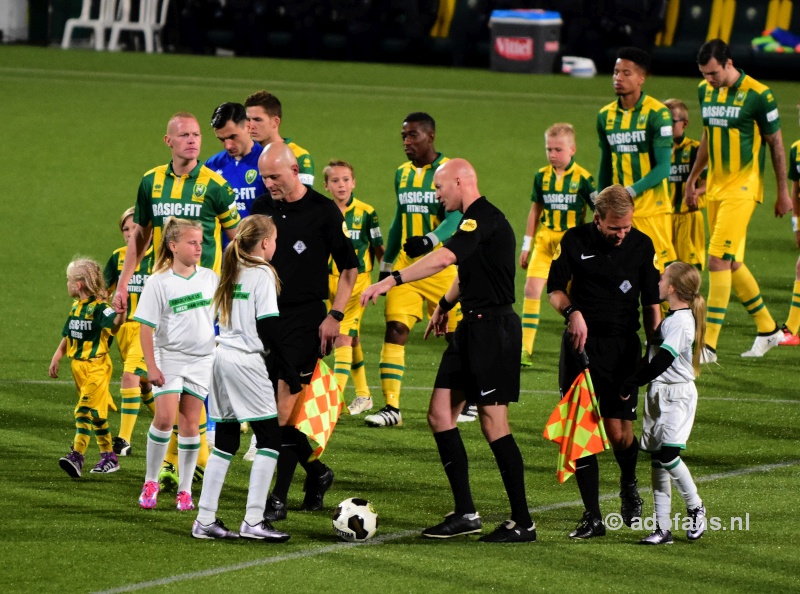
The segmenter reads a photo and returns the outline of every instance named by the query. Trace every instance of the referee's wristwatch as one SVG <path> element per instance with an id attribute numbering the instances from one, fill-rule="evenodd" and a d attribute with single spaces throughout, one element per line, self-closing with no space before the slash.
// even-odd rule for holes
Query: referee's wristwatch
<path id="1" fill-rule="evenodd" d="M 344 313 L 340 311 L 332 309 L 329 311 L 329 315 L 334 318 L 337 322 L 342 322 L 344 318 Z"/>

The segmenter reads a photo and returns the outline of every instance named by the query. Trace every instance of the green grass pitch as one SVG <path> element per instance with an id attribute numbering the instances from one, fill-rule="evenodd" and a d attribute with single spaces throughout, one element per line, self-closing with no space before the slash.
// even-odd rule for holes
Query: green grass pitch
<path id="1" fill-rule="evenodd" d="M 733 299 L 719 347 L 720 363 L 698 378 L 700 398 L 696 423 L 685 457 L 710 513 L 729 525 L 730 518 L 748 514 L 748 529 L 711 532 L 691 545 L 680 532 L 671 548 L 645 548 L 634 545 L 645 533 L 622 529 L 594 542 L 574 543 L 566 537 L 582 513 L 574 480 L 560 486 L 555 479 L 556 447 L 542 439 L 543 426 L 556 401 L 556 370 L 561 320 L 545 303 L 532 370 L 522 372 L 522 397 L 509 416 L 526 463 L 527 494 L 538 526 L 538 544 L 488 547 L 469 539 L 426 543 L 417 533 L 452 509 L 452 500 L 424 414 L 443 342 L 423 341 L 418 327 L 409 342 L 402 402 L 405 426 L 386 430 L 368 429 L 361 418 L 343 417 L 323 460 L 334 468 L 337 479 L 325 500 L 329 509 L 351 495 L 370 498 L 381 516 L 378 536 L 365 546 L 341 544 L 331 530 L 330 513 L 292 512 L 282 526 L 293 535 L 286 545 L 194 541 L 189 535 L 193 514 L 177 515 L 166 496 L 157 510 L 144 513 L 136 503 L 144 473 L 144 435 L 151 418 L 143 410 L 133 440 L 134 453 L 115 475 L 70 480 L 56 463 L 72 443 L 75 394 L 66 360 L 59 381 L 48 379 L 47 369 L 69 306 L 63 269 L 75 253 L 105 261 L 121 242 L 117 218 L 133 201 L 142 173 L 169 158 L 162 139 L 169 115 L 186 109 L 198 115 L 205 134 L 203 159 L 221 149 L 207 121 L 222 101 L 242 101 L 249 92 L 265 87 L 280 96 L 285 110 L 282 130 L 315 156 L 320 190 L 322 165 L 335 156 L 355 164 L 358 196 L 376 206 L 387 231 L 393 212 L 392 180 L 395 168 L 404 160 L 399 135 L 403 116 L 412 111 L 428 111 L 437 119 L 437 150 L 473 161 L 482 191 L 505 211 L 520 239 L 525 228 L 533 171 L 544 163 L 543 132 L 554 121 L 570 121 L 577 128 L 578 162 L 595 172 L 599 155 L 594 127 L 596 111 L 613 98 L 610 76 L 581 81 L 562 76 L 526 76 L 454 69 L 158 55 L 154 56 L 0 47 L 0 93 L 3 232 L 0 236 L 2 351 L 0 362 L 0 513 L 2 521 L 0 588 L 3 592 L 183 591 L 199 589 L 355 592 L 576 591 L 606 592 L 681 589 L 724 592 L 797 591 L 797 582 L 800 401 L 794 384 L 799 349 L 777 348 L 758 361 L 738 357 L 750 347 L 756 328 Z M 789 221 L 772 218 L 775 179 L 768 168 L 766 199 L 751 223 L 747 258 L 774 318 L 781 324 L 787 315 L 797 254 Z M 477 424 L 462 426 L 476 503 L 489 528 L 507 517 L 508 509 L 499 474 Z M 684 78 L 650 78 L 644 90 L 659 98 L 680 97 L 691 107 L 689 135 L 701 134 L 696 99 L 697 72 L 690 69 Z M 223 493 L 219 515 L 231 526 L 238 526 L 244 511 L 249 465 L 236 457 Z M 363 330 L 369 382 L 380 406 L 377 366 L 383 333 L 381 305 L 367 309 Z M 772 83 L 779 102 L 786 146 L 800 136 L 794 105 L 800 97 L 800 83 Z M 600 457 L 604 514 L 618 511 L 616 463 L 609 452 Z M 649 485 L 649 462 L 642 458 L 638 473 L 641 486 Z M 290 509 L 303 497 L 298 480 L 290 493 Z M 87 465 L 96 462 L 96 445 L 90 444 Z M 521 300 L 524 276 L 517 275 L 517 297 Z M 117 413 L 110 414 L 112 430 L 120 426 Z M 672 512 L 683 511 L 676 492 Z M 644 512 L 653 513 L 648 491 Z"/>

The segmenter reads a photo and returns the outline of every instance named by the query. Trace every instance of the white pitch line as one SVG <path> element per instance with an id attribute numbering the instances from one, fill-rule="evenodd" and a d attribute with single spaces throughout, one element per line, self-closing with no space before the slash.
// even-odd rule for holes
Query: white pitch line
<path id="1" fill-rule="evenodd" d="M 412 88 L 388 86 L 377 86 L 309 81 L 298 81 L 270 79 L 269 83 L 271 88 L 291 90 L 313 90 L 319 92 L 337 92 L 349 94 L 358 94 L 369 93 L 371 97 L 378 93 L 382 93 L 391 98 L 396 98 L 401 91 L 404 97 L 415 95 L 426 97 L 447 97 L 456 99 L 533 100 L 549 99 L 554 101 L 585 102 L 602 103 L 607 97 L 594 96 L 556 95 L 544 93 L 467 89 L 439 88 Z M 58 70 L 12 67 L 0 67 L 0 78 L 9 78 L 20 75 L 40 76 L 50 81 L 59 78 L 66 80 L 85 78 L 94 80 L 115 82 L 120 80 L 132 83 L 143 83 L 161 84 L 165 83 L 190 85 L 194 87 L 200 82 L 206 87 L 210 84 L 207 78 L 186 75 L 83 71 L 77 70 Z M 213 84 L 221 86 L 240 86 L 244 88 L 253 88 L 253 78 L 215 78 Z"/>
<path id="2" fill-rule="evenodd" d="M 792 404 L 796 405 L 800 404 L 800 400 L 778 399 L 765 399 L 745 398 L 723 397 L 708 397 L 702 396 L 700 400 L 732 402 L 738 403 L 743 402 L 762 404 Z M 0 379 L 0 385 L 7 384 L 38 385 L 74 385 L 74 381 L 62 380 L 28 380 Z M 554 396 L 558 395 L 558 390 L 545 390 L 521 389 L 520 394 L 537 394 L 541 395 Z M 403 391 L 420 391 L 431 392 L 431 387 L 413 386 L 404 386 Z M 380 386 L 368 386 L 373 390 L 380 390 Z M 115 381 L 110 385 L 119 385 L 121 382 Z"/>
<path id="3" fill-rule="evenodd" d="M 112 594 L 130 592 L 228 573 L 251 568 L 264 566 L 291 560 L 318 556 L 355 546 L 376 546 L 399 539 L 419 534 L 419 530 L 407 530 L 380 536 L 363 543 L 341 543 L 324 547 L 244 562 L 236 564 L 181 574 L 150 581 L 136 583 L 96 592 L 93 594 Z M 800 459 L 761 465 L 708 475 L 695 478 L 695 483 L 700 483 L 786 468 L 800 464 Z M 582 501 L 575 500 L 533 507 L 529 511 L 533 514 L 583 505 Z M 618 497 L 618 493 L 609 493 L 599 498 L 604 501 Z M 641 488 L 640 493 L 650 492 L 651 488 Z"/>

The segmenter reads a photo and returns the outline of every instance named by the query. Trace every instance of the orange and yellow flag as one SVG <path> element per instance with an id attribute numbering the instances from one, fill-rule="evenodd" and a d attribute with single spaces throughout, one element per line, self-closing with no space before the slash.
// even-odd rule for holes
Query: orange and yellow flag
<path id="1" fill-rule="evenodd" d="M 599 453 L 609 448 L 608 441 L 593 388 L 588 368 L 576 378 L 567 394 L 562 398 L 548 420 L 544 432 L 544 437 L 560 445 L 557 463 L 557 477 L 560 483 L 564 483 L 575 471 L 575 461 L 585 456 Z"/>
<path id="2" fill-rule="evenodd" d="M 304 391 L 304 401 L 295 423 L 296 428 L 309 437 L 315 447 L 309 461 L 313 461 L 321 456 L 332 433 L 344 405 L 344 399 L 338 387 L 333 371 L 320 359 L 317 363 L 310 382 Z"/>

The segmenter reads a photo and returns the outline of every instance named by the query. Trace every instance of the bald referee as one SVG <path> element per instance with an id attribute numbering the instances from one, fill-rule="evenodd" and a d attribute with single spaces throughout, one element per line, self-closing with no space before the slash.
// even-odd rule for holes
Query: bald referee
<path id="1" fill-rule="evenodd" d="M 511 507 L 511 517 L 480 541 L 507 543 L 536 541 L 536 530 L 529 513 L 525 492 L 523 459 L 508 424 L 508 403 L 518 401 L 520 384 L 518 353 L 521 349 L 521 321 L 513 310 L 516 255 L 515 237 L 507 218 L 479 192 L 474 168 L 465 159 L 453 159 L 441 165 L 433 176 L 436 197 L 448 212 L 460 211 L 464 214 L 457 230 L 442 248 L 366 289 L 361 298 L 363 305 L 399 285 L 431 276 L 454 264 L 458 264 L 458 276 L 435 310 L 425 334 L 445 335 L 450 310 L 460 301 L 464 316 L 442 358 L 429 405 L 428 418 L 455 501 L 455 511 L 446 515 L 443 522 L 422 532 L 423 537 L 440 539 L 481 532 L 482 523 L 473 502 L 469 483 L 467 455 L 456 422 L 465 402 L 476 403 L 482 430 L 495 456 Z"/>

